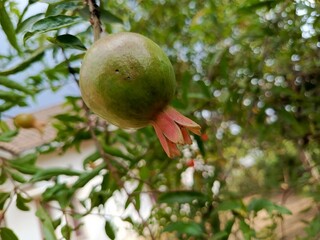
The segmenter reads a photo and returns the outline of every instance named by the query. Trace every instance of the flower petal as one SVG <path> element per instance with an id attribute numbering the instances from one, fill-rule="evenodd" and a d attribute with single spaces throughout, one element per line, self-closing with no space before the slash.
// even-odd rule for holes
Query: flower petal
<path id="1" fill-rule="evenodd" d="M 172 120 L 166 112 L 162 112 L 156 117 L 155 121 L 154 119 L 156 125 L 161 129 L 161 131 L 166 138 L 172 142 L 175 143 L 183 144 L 184 143 L 184 139 L 179 126 Z"/>
<path id="2" fill-rule="evenodd" d="M 183 137 L 185 145 L 186 144 L 190 144 L 188 145 L 192 144 L 192 139 L 191 139 L 187 129 L 185 127 L 181 126 L 180 127 Z"/>
<path id="3" fill-rule="evenodd" d="M 201 129 L 200 125 L 199 125 L 190 119 L 186 117 L 180 113 L 172 107 L 168 106 L 165 111 L 170 118 L 180 125 L 185 127 L 192 132 L 198 135 L 201 135 Z"/>
<path id="4" fill-rule="evenodd" d="M 170 153 L 170 155 L 167 155 L 171 158 L 177 157 L 181 155 L 181 154 L 176 144 L 168 140 L 167 141 L 169 147 Z"/>
<path id="5" fill-rule="evenodd" d="M 173 158 L 179 156 L 180 156 L 180 154 L 179 150 L 175 144 L 167 139 L 163 134 L 162 131 L 159 126 L 155 123 L 152 124 L 154 128 L 160 142 L 164 150 L 168 156 L 168 157 Z"/>

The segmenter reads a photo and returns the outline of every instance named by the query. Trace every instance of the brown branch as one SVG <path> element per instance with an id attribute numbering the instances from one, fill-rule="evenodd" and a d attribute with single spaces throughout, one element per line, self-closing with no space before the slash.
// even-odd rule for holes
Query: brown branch
<path id="1" fill-rule="evenodd" d="M 100 18 L 100 12 L 97 5 L 95 0 L 86 0 L 86 4 L 88 5 L 90 13 L 90 22 L 93 27 L 94 33 L 94 41 L 97 41 L 100 37 L 102 30 Z"/>

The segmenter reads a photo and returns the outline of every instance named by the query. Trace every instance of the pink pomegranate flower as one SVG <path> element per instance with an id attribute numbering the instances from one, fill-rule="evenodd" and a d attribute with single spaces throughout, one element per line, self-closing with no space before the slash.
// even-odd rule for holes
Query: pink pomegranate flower
<path id="1" fill-rule="evenodd" d="M 162 146 L 168 157 L 172 158 L 180 156 L 180 152 L 176 144 L 191 144 L 192 142 L 188 130 L 198 135 L 201 135 L 200 129 L 201 127 L 196 123 L 188 118 L 184 116 L 172 107 L 168 107 L 163 111 L 157 115 L 156 119 L 151 123 L 153 126 L 160 142 Z"/>

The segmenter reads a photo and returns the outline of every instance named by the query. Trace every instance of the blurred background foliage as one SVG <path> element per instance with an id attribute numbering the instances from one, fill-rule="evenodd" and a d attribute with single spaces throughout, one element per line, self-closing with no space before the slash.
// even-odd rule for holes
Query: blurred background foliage
<path id="1" fill-rule="evenodd" d="M 172 105 L 202 125 L 202 137 L 194 136 L 194 144 L 183 149 L 183 157 L 172 160 L 166 157 L 151 127 L 132 132 L 119 129 L 115 130 L 99 119 L 94 121 L 94 129 L 89 127 L 88 115 L 79 102 L 80 97 L 71 95 L 65 99 L 72 111 L 58 115 L 55 122 L 57 137 L 49 152 L 61 147 L 65 151 L 85 140 L 95 138 L 116 168 L 122 182 L 137 181 L 137 188 L 128 197 L 128 204 L 133 203 L 139 210 L 141 191 L 147 191 L 155 202 L 150 216 L 143 225 L 128 218 L 137 231 L 157 240 L 165 232 L 173 232 L 178 239 L 228 239 L 236 230 L 241 234 L 239 239 L 277 239 L 274 228 L 269 228 L 264 232 L 256 232 L 251 224 L 256 213 L 263 209 L 267 211 L 271 220 L 290 212 L 266 199 L 276 194 L 292 192 L 314 198 L 314 205 L 319 208 L 320 114 L 320 20 L 320 5 L 315 0 L 213 0 L 209 1 L 179 0 L 155 0 L 145 1 L 103 0 L 98 2 L 103 30 L 107 33 L 126 31 L 138 32 L 152 39 L 162 47 L 168 55 L 174 67 L 178 86 Z M 0 109 L 3 115 L 12 107 L 28 105 L 27 99 L 33 98 L 48 88 L 54 92 L 67 83 L 77 79 L 83 53 L 94 42 L 88 7 L 81 1 L 41 0 L 45 5 L 43 12 L 25 15 L 37 2 L 32 0 L 21 9 L 16 1 L 0 1 L 0 23 L 11 47 L 9 52 L 0 56 L 0 102 Z M 69 197 L 96 175 L 100 174 L 104 179 L 100 186 L 92 190 L 85 207 L 88 214 L 93 208 L 104 204 L 121 186 L 105 171 L 98 158 L 105 157 L 100 151 L 92 153 L 84 162 L 84 172 L 77 174 L 82 181 L 69 188 L 60 184 L 58 191 L 70 191 Z M 307 239 L 318 239 L 320 226 L 319 218 L 315 218 L 306 229 Z M 17 133 L 2 122 L 1 140 L 9 141 Z M 66 199 L 60 199 L 47 193 L 45 201 L 58 201 L 62 208 L 72 208 Z M 48 182 L 52 178 L 39 168 L 32 173 L 21 172 L 35 181 L 34 174 L 43 175 Z M 192 168 L 193 183 L 188 185 L 181 180 L 182 176 Z M 261 197 L 246 204 L 241 199 L 255 194 Z M 35 65 L 41 65 L 39 72 L 26 72 Z M 111 238 L 114 230 L 106 224 L 107 235 Z M 222 221 L 221 212 L 229 212 L 227 220 Z M 149 234 L 144 232 L 148 225 L 152 226 Z M 37 153 L 46 154 L 44 150 L 40 147 Z M 16 165 L 3 165 L 9 169 Z M 96 167 L 87 167 L 95 162 Z M 63 170 L 57 174 L 66 174 Z"/>

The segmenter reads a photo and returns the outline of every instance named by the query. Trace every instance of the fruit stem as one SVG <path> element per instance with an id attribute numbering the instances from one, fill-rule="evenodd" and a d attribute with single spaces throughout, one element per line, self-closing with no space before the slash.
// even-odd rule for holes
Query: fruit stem
<path id="1" fill-rule="evenodd" d="M 94 41 L 97 41 L 100 37 L 102 30 L 100 18 L 100 15 L 99 6 L 97 5 L 95 0 L 86 0 L 87 6 L 88 4 L 89 10 L 91 15 L 90 22 L 93 27 L 94 33 Z"/>

